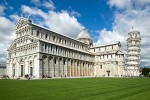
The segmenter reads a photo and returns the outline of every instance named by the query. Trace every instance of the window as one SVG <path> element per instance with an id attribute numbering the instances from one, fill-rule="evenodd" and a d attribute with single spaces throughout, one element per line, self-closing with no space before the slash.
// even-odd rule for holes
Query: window
<path id="1" fill-rule="evenodd" d="M 33 76 L 33 67 L 30 67 L 30 76 Z"/>
<path id="2" fill-rule="evenodd" d="M 55 41 L 55 36 L 53 36 L 53 41 Z"/>
<path id="3" fill-rule="evenodd" d="M 102 69 L 102 65 L 100 65 L 100 69 Z"/>
<path id="4" fill-rule="evenodd" d="M 45 50 L 47 48 L 47 44 L 45 44 Z"/>
<path id="5" fill-rule="evenodd" d="M 56 48 L 56 53 L 57 51 L 57 46 Z"/>
<path id="6" fill-rule="evenodd" d="M 99 51 L 101 51 L 101 48 L 99 48 Z"/>
<path id="7" fill-rule="evenodd" d="M 59 40 L 59 43 L 61 43 L 61 37 Z"/>
<path id="8" fill-rule="evenodd" d="M 56 63 L 56 58 L 54 61 L 55 65 Z"/>
<path id="9" fill-rule="evenodd" d="M 39 31 L 37 31 L 36 34 L 36 36 L 39 36 Z"/>
<path id="10" fill-rule="evenodd" d="M 112 44 L 112 48 L 113 50 L 113 46 Z"/>
<path id="11" fill-rule="evenodd" d="M 65 66 L 65 59 L 63 63 Z"/>
<path id="12" fill-rule="evenodd" d="M 47 40 L 48 35 L 46 33 L 45 37 Z"/>
<path id="13" fill-rule="evenodd" d="M 66 41 L 65 39 L 65 43 L 66 45 Z"/>
<path id="14" fill-rule="evenodd" d="M 106 46 L 105 49 L 106 51 Z"/>
<path id="15" fill-rule="evenodd" d="M 51 51 L 53 47 L 51 44 Z"/>
<path id="16" fill-rule="evenodd" d="M 95 48 L 94 51 L 95 53 Z"/>
<path id="17" fill-rule="evenodd" d="M 107 57 L 108 59 L 108 54 Z"/>
<path id="18" fill-rule="evenodd" d="M 21 77 L 22 77 L 24 73 L 24 68 L 22 64 L 21 66 Z"/>

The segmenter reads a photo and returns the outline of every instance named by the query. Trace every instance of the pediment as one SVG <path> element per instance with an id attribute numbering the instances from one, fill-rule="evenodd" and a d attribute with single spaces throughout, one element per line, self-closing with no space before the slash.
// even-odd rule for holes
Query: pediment
<path id="1" fill-rule="evenodd" d="M 15 39 L 11 44 L 9 48 L 7 49 L 10 50 L 12 48 L 16 48 L 16 44 Z"/>
<path id="2" fill-rule="evenodd" d="M 119 50 L 118 49 L 117 54 L 124 54 Z"/>
<path id="3" fill-rule="evenodd" d="M 29 23 L 28 19 L 24 18 L 21 18 L 17 23 L 15 29 L 18 29 L 28 24 Z"/>

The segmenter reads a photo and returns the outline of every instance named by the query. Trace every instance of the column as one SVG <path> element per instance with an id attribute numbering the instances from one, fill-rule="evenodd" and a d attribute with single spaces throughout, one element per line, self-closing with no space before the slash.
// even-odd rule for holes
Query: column
<path id="1" fill-rule="evenodd" d="M 67 68 L 67 76 L 71 77 L 69 76 L 71 76 L 71 61 L 72 60 L 68 59 Z"/>
<path id="2" fill-rule="evenodd" d="M 57 68 L 57 58 L 54 57 L 54 62 L 53 60 L 54 64 L 53 62 L 54 68 L 54 77 L 56 77 L 57 71 L 56 73 L 57 69 L 56 66 Z"/>
<path id="3" fill-rule="evenodd" d="M 73 61 L 71 59 L 71 76 L 73 76 Z"/>
<path id="4" fill-rule="evenodd" d="M 80 76 L 83 76 L 83 62 L 80 62 Z"/>
<path id="5" fill-rule="evenodd" d="M 60 77 L 63 77 L 64 67 L 64 63 L 62 58 L 58 59 L 60 60 L 59 68 L 60 72 Z"/>
<path id="6" fill-rule="evenodd" d="M 52 61 L 53 59 L 50 55 L 49 59 L 49 63 L 48 72 L 48 76 L 51 77 L 52 77 L 52 68 L 53 64 Z"/>
<path id="7" fill-rule="evenodd" d="M 67 70 L 68 60 L 67 59 L 63 60 L 65 61 L 64 68 L 64 76 L 67 77 Z"/>
<path id="8" fill-rule="evenodd" d="M 55 74 L 57 78 L 59 75 L 59 58 L 56 58 L 55 70 Z"/>
<path id="9" fill-rule="evenodd" d="M 86 76 L 90 76 L 90 66 L 88 62 L 88 75 Z"/>
<path id="10" fill-rule="evenodd" d="M 56 76 L 55 75 L 55 58 L 53 57 L 52 56 L 51 61 L 50 72 L 52 77 Z"/>
<path id="11" fill-rule="evenodd" d="M 75 61 L 74 64 L 74 76 L 77 76 L 77 61 Z"/>
<path id="12" fill-rule="evenodd" d="M 86 62 L 85 71 L 85 76 L 88 76 L 88 64 Z"/>
<path id="13" fill-rule="evenodd" d="M 77 76 L 79 76 L 79 62 L 77 62 Z"/>
<path id="14" fill-rule="evenodd" d="M 84 76 L 84 62 L 82 62 L 82 76 Z"/>
<path id="15" fill-rule="evenodd" d="M 46 63 L 47 67 L 46 65 L 46 75 L 48 78 L 49 73 L 48 75 L 49 67 L 49 56 L 47 56 Z"/>
<path id="16" fill-rule="evenodd" d="M 79 62 L 79 76 L 81 76 L 81 62 Z"/>

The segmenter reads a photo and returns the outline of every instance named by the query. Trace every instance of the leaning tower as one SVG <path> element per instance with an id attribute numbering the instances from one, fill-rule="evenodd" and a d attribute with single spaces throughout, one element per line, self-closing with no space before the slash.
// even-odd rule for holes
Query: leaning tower
<path id="1" fill-rule="evenodd" d="M 140 47 L 141 49 L 140 45 L 141 47 L 140 42 L 141 41 L 140 32 L 138 31 L 133 31 L 128 33 L 127 44 L 127 55 L 126 55 L 127 57 L 126 62 L 127 66 L 127 70 L 126 72 L 127 76 L 139 76 L 140 72 L 139 73 L 140 65 L 140 51 L 141 51 Z"/>

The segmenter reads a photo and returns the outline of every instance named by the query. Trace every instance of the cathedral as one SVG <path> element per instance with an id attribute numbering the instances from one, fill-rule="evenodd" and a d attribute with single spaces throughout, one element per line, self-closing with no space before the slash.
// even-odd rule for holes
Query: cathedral
<path id="1" fill-rule="evenodd" d="M 15 31 L 16 29 L 16 39 L 13 41 L 8 49 L 7 54 L 7 75 L 11 78 L 23 78 L 27 75 L 29 75 L 32 79 L 49 78 L 63 78 L 86 77 L 122 77 L 126 75 L 126 71 L 124 55 L 121 50 L 121 43 L 119 42 L 103 45 L 97 46 L 93 46 L 93 41 L 86 29 L 84 29 L 81 31 L 76 39 L 57 33 L 47 29 L 35 24 L 30 20 L 25 18 L 21 18 L 16 24 Z"/>

